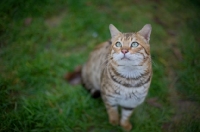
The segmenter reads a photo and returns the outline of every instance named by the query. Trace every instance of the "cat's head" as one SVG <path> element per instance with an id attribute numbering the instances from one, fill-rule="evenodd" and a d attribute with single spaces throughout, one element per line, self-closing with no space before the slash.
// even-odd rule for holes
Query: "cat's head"
<path id="1" fill-rule="evenodd" d="M 150 24 L 146 24 L 141 30 L 135 33 L 121 33 L 114 25 L 110 24 L 109 29 L 110 29 L 111 37 L 111 44 L 112 42 L 111 49 L 111 56 L 116 63 L 120 65 L 141 65 L 141 64 L 146 58 L 150 57 L 150 47 L 149 43 L 151 31 L 151 26 Z"/>

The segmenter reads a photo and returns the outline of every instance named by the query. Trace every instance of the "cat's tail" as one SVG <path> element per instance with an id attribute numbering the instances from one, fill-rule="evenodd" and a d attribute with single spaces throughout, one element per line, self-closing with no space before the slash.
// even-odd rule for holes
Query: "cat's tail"
<path id="1" fill-rule="evenodd" d="M 74 70 L 74 71 L 66 73 L 64 76 L 64 78 L 69 84 L 73 85 L 77 85 L 81 84 L 89 93 L 90 91 L 90 93 L 93 98 L 97 98 L 100 97 L 100 92 L 99 90 L 89 89 L 87 88 L 82 79 L 81 73 L 82 67 L 83 66 L 77 66 Z"/>
<path id="2" fill-rule="evenodd" d="M 77 85 L 82 83 L 81 78 L 81 71 L 82 67 L 81 66 L 77 66 L 74 70 L 74 71 L 66 73 L 64 76 L 64 78 L 69 84 L 73 85 Z"/>

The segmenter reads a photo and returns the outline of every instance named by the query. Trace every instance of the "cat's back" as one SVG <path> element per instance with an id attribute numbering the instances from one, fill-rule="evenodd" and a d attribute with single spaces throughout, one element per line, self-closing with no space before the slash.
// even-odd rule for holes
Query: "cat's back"
<path id="1" fill-rule="evenodd" d="M 91 53 L 87 62 L 83 65 L 82 70 L 82 75 L 81 73 L 82 78 L 82 82 L 84 85 L 86 89 L 91 90 L 91 89 L 95 91 L 96 90 L 100 90 L 100 80 L 102 72 L 102 71 L 105 67 L 106 66 L 109 55 L 110 47 L 111 45 L 109 41 L 107 41 L 95 47 L 95 48 Z"/>

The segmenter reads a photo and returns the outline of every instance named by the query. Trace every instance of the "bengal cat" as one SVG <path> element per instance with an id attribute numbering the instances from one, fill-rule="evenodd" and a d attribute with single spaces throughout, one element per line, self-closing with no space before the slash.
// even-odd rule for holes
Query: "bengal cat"
<path id="1" fill-rule="evenodd" d="M 151 24 L 146 24 L 139 32 L 133 33 L 122 33 L 114 26 L 111 23 L 109 27 L 111 35 L 111 40 L 103 43 L 96 47 L 96 48 L 90 55 L 89 59 L 85 64 L 82 69 L 82 80 L 87 90 L 89 90 L 92 95 L 94 95 L 99 92 L 100 92 L 106 108 L 109 118 L 110 123 L 114 125 L 120 124 L 125 130 L 131 130 L 132 126 L 129 119 L 135 107 L 142 103 L 147 95 L 150 86 L 152 75 L 152 68 L 150 50 L 150 45 L 149 43 L 151 31 Z M 121 109 L 121 119 L 119 119 L 118 108 L 119 106 Z"/>

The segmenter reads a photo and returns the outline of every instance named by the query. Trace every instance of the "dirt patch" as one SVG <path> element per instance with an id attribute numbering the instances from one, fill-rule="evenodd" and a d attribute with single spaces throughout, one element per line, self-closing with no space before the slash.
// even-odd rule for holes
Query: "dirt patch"
<path id="1" fill-rule="evenodd" d="M 56 16 L 53 16 L 45 20 L 45 24 L 50 28 L 56 27 L 60 24 L 62 20 L 66 15 L 66 11 L 62 11 L 61 13 Z"/>

